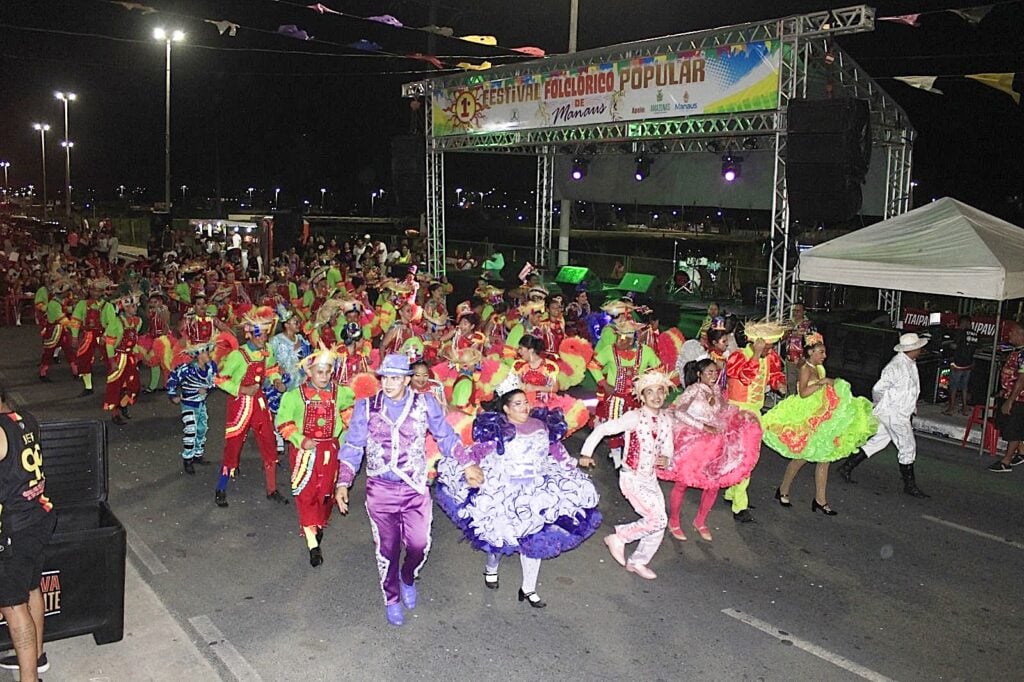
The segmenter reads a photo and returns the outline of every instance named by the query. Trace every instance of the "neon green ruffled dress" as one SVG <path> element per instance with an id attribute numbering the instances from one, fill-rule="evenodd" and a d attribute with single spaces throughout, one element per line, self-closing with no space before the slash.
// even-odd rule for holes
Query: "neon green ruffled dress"
<path id="1" fill-rule="evenodd" d="M 877 431 L 878 423 L 872 412 L 873 404 L 865 398 L 852 396 L 850 384 L 842 379 L 836 379 L 833 386 L 827 386 L 805 398 L 795 395 L 786 398 L 762 416 L 763 442 L 786 458 L 806 460 L 812 462 L 830 462 L 845 458 L 860 448 Z M 819 378 L 824 379 L 826 375 L 824 366 L 817 365 Z"/>

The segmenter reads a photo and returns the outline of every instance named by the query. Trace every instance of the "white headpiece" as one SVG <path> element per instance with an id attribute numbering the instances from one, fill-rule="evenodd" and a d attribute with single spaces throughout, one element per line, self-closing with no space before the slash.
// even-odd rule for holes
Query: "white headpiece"
<path id="1" fill-rule="evenodd" d="M 522 386 L 519 375 L 511 371 L 504 380 L 495 387 L 494 391 L 496 396 L 501 397 L 508 393 L 521 389 Z"/>

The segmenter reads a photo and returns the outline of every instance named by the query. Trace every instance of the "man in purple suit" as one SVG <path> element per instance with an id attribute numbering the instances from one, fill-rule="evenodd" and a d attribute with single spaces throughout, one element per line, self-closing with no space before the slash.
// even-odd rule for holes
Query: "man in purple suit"
<path id="1" fill-rule="evenodd" d="M 429 550 L 432 513 L 432 503 L 427 486 L 426 433 L 432 433 L 443 456 L 456 458 L 463 466 L 464 475 L 470 487 L 478 487 L 483 481 L 483 472 L 470 458 L 459 437 L 445 420 L 443 408 L 433 396 L 408 390 L 412 374 L 406 354 L 390 354 L 385 357 L 378 372 L 383 389 L 373 396 L 356 401 L 344 444 L 339 453 L 340 467 L 336 499 L 341 514 L 348 512 L 348 490 L 365 457 L 367 473 L 366 505 L 376 548 L 376 556 L 388 623 L 400 627 L 404 622 L 403 603 L 406 609 L 415 609 L 417 598 L 415 580 Z M 400 562 L 403 543 L 406 557 Z"/>

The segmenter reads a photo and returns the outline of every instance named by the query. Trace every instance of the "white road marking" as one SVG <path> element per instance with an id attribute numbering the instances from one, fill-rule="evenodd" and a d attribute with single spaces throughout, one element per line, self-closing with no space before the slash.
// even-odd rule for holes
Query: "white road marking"
<path id="1" fill-rule="evenodd" d="M 846 670 L 864 679 L 874 682 L 893 682 L 892 679 L 814 644 L 791 635 L 767 623 L 742 612 L 728 608 L 721 611 L 725 614 L 770 635 L 781 641 L 785 641 L 800 649 L 836 666 Z"/>
<path id="2" fill-rule="evenodd" d="M 152 549 L 129 527 L 125 525 L 127 537 L 127 544 L 131 550 L 152 575 L 159 575 L 168 573 L 169 571 Z"/>
<path id="3" fill-rule="evenodd" d="M 928 515 L 922 515 L 923 519 L 927 520 L 971 534 L 1019 549 L 1024 549 L 1024 543 L 1008 540 L 993 534 L 978 530 L 949 521 Z"/>
<path id="4" fill-rule="evenodd" d="M 230 642 L 224 636 L 208 616 L 201 615 L 188 619 L 191 624 L 218 658 L 239 682 L 262 682 L 262 678 Z"/>

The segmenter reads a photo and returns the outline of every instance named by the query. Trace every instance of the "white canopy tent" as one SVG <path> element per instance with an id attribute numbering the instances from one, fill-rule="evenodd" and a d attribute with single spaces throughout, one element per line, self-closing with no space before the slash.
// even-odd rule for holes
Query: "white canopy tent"
<path id="1" fill-rule="evenodd" d="M 1024 229 L 978 210 L 954 199 L 946 197 L 906 213 L 811 248 L 800 255 L 798 273 L 799 280 L 878 288 L 883 288 L 999 301 L 987 396 L 992 393 L 1003 301 L 1024 297 Z M 989 412 L 986 408 L 983 429 L 987 423 Z"/>
<path id="2" fill-rule="evenodd" d="M 800 255 L 798 276 L 801 280 L 877 288 L 882 288 L 1001 301 L 1024 297 L 1024 232 L 1021 228 L 951 198 L 946 197 L 909 212 L 856 231 L 807 250 Z"/>

